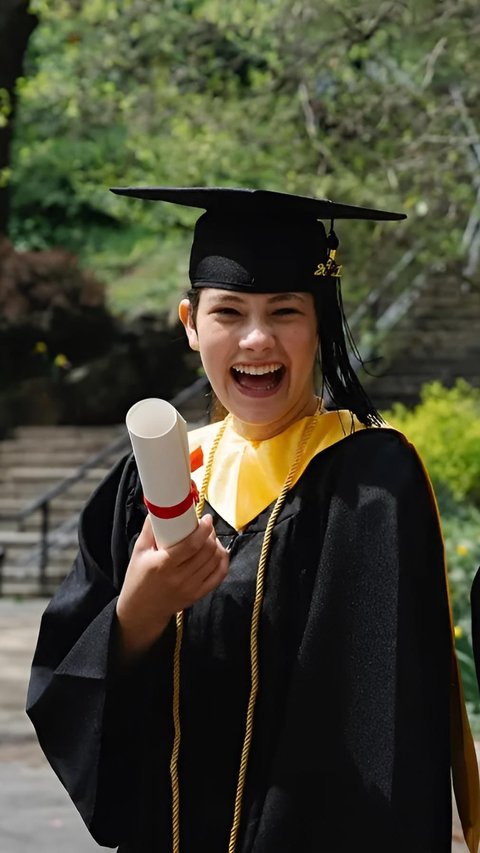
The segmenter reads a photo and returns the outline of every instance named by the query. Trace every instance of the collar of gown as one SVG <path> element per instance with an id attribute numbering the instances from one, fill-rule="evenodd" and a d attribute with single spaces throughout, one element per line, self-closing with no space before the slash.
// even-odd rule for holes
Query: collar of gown
<path id="1" fill-rule="evenodd" d="M 271 438 L 260 441 L 247 440 L 238 434 L 229 422 L 217 448 L 206 497 L 209 503 L 225 521 L 237 530 L 242 529 L 277 498 L 284 484 L 305 426 L 311 415 L 297 421 L 281 433 Z M 312 459 L 324 449 L 365 427 L 350 411 L 325 412 L 319 417 L 305 448 L 292 485 L 298 481 Z M 191 454 L 197 456 L 200 447 L 205 463 L 220 423 L 200 428 L 189 433 L 189 443 Z M 198 488 L 203 484 L 204 464 L 191 474 Z"/>

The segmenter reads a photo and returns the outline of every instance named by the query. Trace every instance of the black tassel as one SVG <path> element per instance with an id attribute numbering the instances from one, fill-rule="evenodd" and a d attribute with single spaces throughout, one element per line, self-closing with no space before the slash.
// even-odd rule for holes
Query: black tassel
<path id="1" fill-rule="evenodd" d="M 348 409 L 354 413 L 361 422 L 368 426 L 380 426 L 384 421 L 360 382 L 350 362 L 348 346 L 360 364 L 364 365 L 345 316 L 339 277 L 326 277 L 319 284 L 319 288 L 314 297 L 319 327 L 321 365 L 323 381 L 322 395 L 325 389 L 336 408 Z"/>

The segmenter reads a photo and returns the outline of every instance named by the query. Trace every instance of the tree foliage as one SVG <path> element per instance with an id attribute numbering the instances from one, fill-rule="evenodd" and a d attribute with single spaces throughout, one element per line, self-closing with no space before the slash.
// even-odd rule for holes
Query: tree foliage
<path id="1" fill-rule="evenodd" d="M 397 404 L 387 416 L 388 421 L 407 435 L 420 452 L 436 488 L 445 501 L 445 511 L 449 509 L 449 497 L 458 502 L 468 501 L 480 508 L 480 391 L 462 380 L 458 380 L 453 388 L 447 389 L 438 382 L 434 382 L 422 388 L 421 401 L 413 410 Z"/>
<path id="2" fill-rule="evenodd" d="M 22 72 L 23 60 L 29 38 L 37 23 L 36 17 L 29 11 L 28 0 L 4 0 L 0 6 L 0 236 L 6 232 L 8 224 L 10 195 L 9 191 L 10 163 L 10 151 L 13 125 L 16 109 L 17 94 L 16 89 L 16 82 Z"/>
<path id="3" fill-rule="evenodd" d="M 410 220 L 400 225 L 355 222 L 339 227 L 348 293 L 360 298 L 391 271 L 407 282 L 421 269 L 456 263 L 460 279 L 474 279 L 480 250 L 480 61 L 475 35 L 480 33 L 480 8 L 475 0 L 424 0 L 399 3 L 340 0 L 239 0 L 234 5 L 212 0 L 167 0 L 155 4 L 140 0 L 30 0 L 42 23 L 31 42 L 26 79 L 22 80 L 13 177 L 15 212 L 13 230 L 18 244 L 29 246 L 60 242 L 74 249 L 102 246 L 114 228 L 120 228 L 130 249 L 140 234 L 164 234 L 193 223 L 192 212 L 167 206 L 120 200 L 109 195 L 106 188 L 114 184 L 243 185 L 325 196 L 352 203 L 406 210 Z"/>

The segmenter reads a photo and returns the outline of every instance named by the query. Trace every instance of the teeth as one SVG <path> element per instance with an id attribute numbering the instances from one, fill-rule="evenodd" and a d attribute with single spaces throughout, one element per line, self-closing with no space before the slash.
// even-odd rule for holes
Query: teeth
<path id="1" fill-rule="evenodd" d="M 252 365 L 237 365 L 233 366 L 234 370 L 240 373 L 244 373 L 252 375 L 262 375 L 275 372 L 281 369 L 283 365 L 276 363 L 256 366 Z"/>

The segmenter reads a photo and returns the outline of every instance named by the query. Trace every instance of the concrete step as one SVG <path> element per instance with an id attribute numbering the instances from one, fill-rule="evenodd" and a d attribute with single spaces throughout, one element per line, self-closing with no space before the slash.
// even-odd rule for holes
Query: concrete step
<path id="1" fill-rule="evenodd" d="M 47 488 L 51 488 L 57 481 L 48 482 L 36 481 L 23 481 L 20 488 L 19 482 L 7 481 L 0 484 L 0 490 L 4 498 L 21 498 L 24 505 L 31 502 L 42 494 Z M 92 480 L 79 480 L 68 488 L 68 493 L 69 497 L 79 499 L 81 503 L 87 499 L 91 494 L 100 480 L 100 477 L 98 481 Z"/>
<path id="2" fill-rule="evenodd" d="M 113 442 L 119 435 L 118 433 L 111 433 L 103 437 L 99 436 L 65 436 L 61 434 L 53 436 L 32 436 L 24 439 L 6 438 L 1 442 L 0 448 L 4 454 L 19 447 L 26 450 L 30 450 L 34 451 L 40 448 L 50 448 L 54 451 L 63 449 L 67 450 L 71 448 L 84 450 L 86 456 L 107 446 Z"/>
<path id="3" fill-rule="evenodd" d="M 17 523 L 13 524 L 11 520 L 7 518 L 2 518 L 0 513 L 0 542 L 2 539 L 2 533 L 10 531 L 14 532 L 20 530 L 26 532 L 37 532 L 39 535 L 42 524 L 42 516 L 40 512 L 36 512 L 29 515 L 20 527 Z M 80 501 L 78 505 L 68 511 L 61 512 L 60 510 L 55 512 L 50 512 L 49 517 L 49 528 L 52 530 L 63 524 L 74 515 L 78 516 L 83 505 Z"/>
<path id="4" fill-rule="evenodd" d="M 14 466 L 0 469 L 0 482 L 10 480 L 15 480 L 19 482 L 56 482 L 76 474 L 77 467 L 56 466 L 55 465 L 38 467 L 26 466 Z M 103 478 L 109 471 L 109 467 L 104 467 L 100 468 L 91 468 L 86 471 L 84 475 L 84 479 L 93 480 L 98 480 Z"/>
<path id="5" fill-rule="evenodd" d="M 4 567 L 1 578 L 1 595 L 5 597 L 35 597 L 40 595 L 44 595 L 48 597 L 52 596 L 69 571 L 70 567 L 49 568 L 42 580 L 40 576 L 38 568 L 33 567 L 27 571 L 22 572 L 16 567 L 9 567 L 8 565 Z"/>
<path id="6" fill-rule="evenodd" d="M 4 543 L 0 538 L 0 544 L 4 550 L 4 568 L 9 567 L 10 571 L 20 574 L 37 574 L 42 558 L 40 537 L 27 548 L 18 546 L 11 543 Z M 74 532 L 62 540 L 62 547 L 51 546 L 47 552 L 47 559 L 49 570 L 57 569 L 63 572 L 69 569 L 78 550 L 78 542 Z"/>
<path id="7" fill-rule="evenodd" d="M 21 524 L 14 517 L 32 500 L 31 496 L 25 495 L 20 491 L 20 496 L 17 491 L 16 496 L 2 494 L 0 498 L 0 537 L 2 531 L 37 531 L 41 528 L 43 514 L 40 508 L 26 517 Z M 83 496 L 75 496 L 67 492 L 52 500 L 49 505 L 49 528 L 53 529 L 74 515 L 78 516 L 84 504 Z"/>
<path id="8" fill-rule="evenodd" d="M 58 496 L 50 501 L 49 513 L 66 514 L 76 511 L 79 505 L 79 500 L 73 496 L 73 498 L 68 491 Z M 3 513 L 17 513 L 24 508 L 25 504 L 24 498 L 20 496 L 6 496 L 1 492 L 0 501 L 0 518 Z"/>
<path id="9" fill-rule="evenodd" d="M 19 582 L 24 578 L 30 578 L 36 581 L 40 576 L 40 562 L 34 562 L 26 564 L 19 564 L 7 561 L 4 565 L 1 576 L 5 579 L 9 578 Z M 69 572 L 72 566 L 77 552 L 76 549 L 70 549 L 65 554 L 64 558 L 50 558 L 45 572 L 45 576 L 52 577 L 65 577 Z"/>
<path id="10" fill-rule="evenodd" d="M 27 554 L 29 559 L 24 562 L 18 560 L 17 555 L 13 552 L 7 551 L 5 557 L 1 574 L 3 578 L 13 578 L 17 582 L 24 578 L 28 578 L 37 579 L 40 574 L 40 558 L 36 559 L 30 559 L 31 555 Z M 76 556 L 79 546 L 75 543 L 66 547 L 59 551 L 53 551 L 48 554 L 48 562 L 45 572 L 45 576 L 65 577 L 70 570 Z"/>
<path id="11" fill-rule="evenodd" d="M 5 530 L 0 533 L 0 544 L 13 550 L 24 549 L 29 546 L 37 545 L 40 536 L 35 532 L 29 531 Z"/>
<path id="12" fill-rule="evenodd" d="M 91 431 L 102 432 L 109 431 L 119 426 L 119 424 L 97 424 L 87 425 L 65 424 L 60 425 L 40 424 L 20 424 L 15 429 L 16 433 L 20 436 L 32 433 L 45 433 L 61 431 L 66 434 L 79 432 L 82 433 Z"/>
<path id="13" fill-rule="evenodd" d="M 31 547 L 25 548 L 26 543 L 8 542 L 0 535 L 0 544 L 5 548 L 5 554 L 2 572 L 3 577 L 11 576 L 16 578 L 27 577 L 37 577 L 40 571 L 41 555 L 41 544 L 38 536 L 27 544 Z M 62 548 L 51 547 L 47 553 L 48 564 L 45 573 L 65 576 L 69 571 L 78 550 L 76 531 L 64 536 Z"/>
<path id="14" fill-rule="evenodd" d="M 121 431 L 125 429 L 124 424 L 116 424 L 112 425 L 103 425 L 81 426 L 69 425 L 55 426 L 43 425 L 20 425 L 15 428 L 15 437 L 20 440 L 25 438 L 38 440 L 41 437 L 50 437 L 54 438 L 61 437 L 67 438 L 72 437 L 79 438 L 98 437 L 102 443 Z"/>
<path id="15" fill-rule="evenodd" d="M 23 468 L 18 467 L 0 470 L 0 491 L 3 498 L 19 498 L 24 497 L 28 499 L 33 496 L 39 496 L 48 489 L 52 488 L 58 483 L 76 473 L 76 468 Z M 110 469 L 108 466 L 100 468 L 93 468 L 86 471 L 83 478 L 72 483 L 66 492 L 69 496 L 88 493 L 106 476 Z"/>
<path id="16" fill-rule="evenodd" d="M 1 583 L 1 595 L 22 598 L 44 595 L 51 598 L 60 584 L 68 574 L 68 570 L 64 571 L 62 570 L 57 573 L 51 572 L 41 578 L 38 572 L 29 574 L 17 574 L 5 573 L 2 578 Z"/>
<path id="17" fill-rule="evenodd" d="M 1 590 L 1 595 L 6 599 L 24 599 L 40 597 L 51 598 L 54 594 L 63 579 L 63 575 L 56 578 L 54 577 L 48 578 L 46 583 L 42 585 L 39 580 L 32 578 L 13 579 L 9 578 L 5 578 L 2 583 Z"/>
<path id="18" fill-rule="evenodd" d="M 21 466 L 26 466 L 34 468 L 49 468 L 53 459 L 56 467 L 77 468 L 81 467 L 89 456 L 95 453 L 86 455 L 84 450 L 74 447 L 67 449 L 62 449 L 37 446 L 35 449 L 26 449 L 20 446 L 15 446 L 15 448 L 8 451 L 2 451 L 0 446 L 0 471 Z"/>

